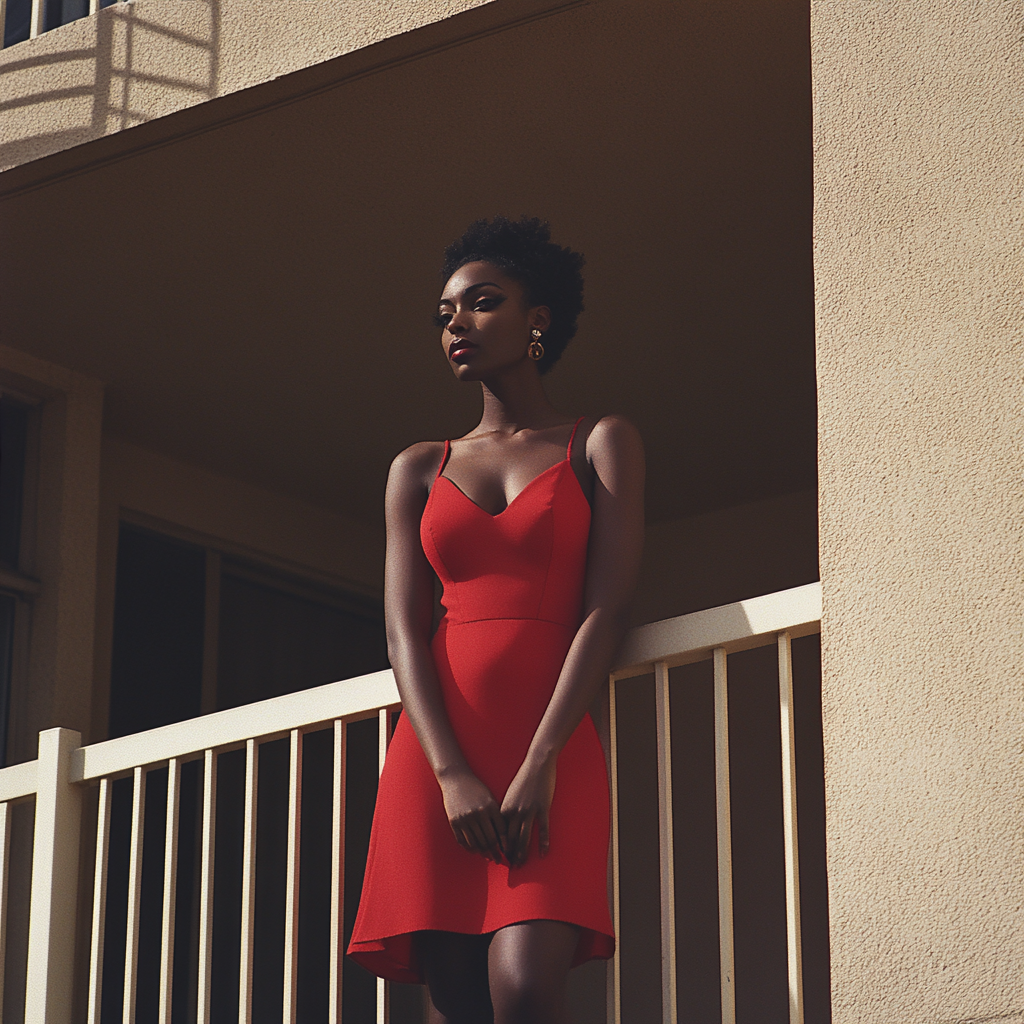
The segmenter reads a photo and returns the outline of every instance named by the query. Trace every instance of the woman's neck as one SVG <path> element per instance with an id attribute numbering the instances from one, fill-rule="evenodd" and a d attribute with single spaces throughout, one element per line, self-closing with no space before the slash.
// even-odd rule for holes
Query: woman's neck
<path id="1" fill-rule="evenodd" d="M 550 403 L 536 369 L 530 365 L 527 372 L 506 376 L 496 381 L 482 382 L 483 411 L 477 431 L 484 433 L 489 432 L 514 433 L 522 429 L 541 429 L 562 423 L 565 419 Z"/>

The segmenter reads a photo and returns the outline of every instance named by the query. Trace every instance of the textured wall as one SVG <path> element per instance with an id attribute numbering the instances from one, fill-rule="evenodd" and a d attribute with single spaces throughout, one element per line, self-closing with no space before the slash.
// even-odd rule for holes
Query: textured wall
<path id="1" fill-rule="evenodd" d="M 85 742 L 107 737 L 118 533 L 121 516 L 141 516 L 158 529 L 179 530 L 199 542 L 207 541 L 227 552 L 353 593 L 377 598 L 381 592 L 384 550 L 383 527 L 376 529 L 275 492 L 174 460 L 109 435 L 104 436 L 99 536 L 96 649 L 91 726 Z"/>
<path id="2" fill-rule="evenodd" d="M 349 0 L 327 3 L 295 3 L 243 0 L 129 0 L 0 52 L 0 107 L 4 112 L 0 138 L 0 170 L 107 135 L 219 96 L 229 94 L 441 20 L 490 1 L 481 0 Z"/>
<path id="3" fill-rule="evenodd" d="M 815 226 L 820 436 L 821 562 L 824 593 L 824 703 L 834 1018 L 837 1024 L 1024 1020 L 1024 835 L 1022 831 L 1022 541 L 1024 421 L 1022 417 L 1021 194 L 1024 177 L 1024 7 L 1018 2 L 818 0 L 812 4 L 816 165 Z"/>
<path id="4" fill-rule="evenodd" d="M 14 680 L 10 701 L 8 763 L 16 763 L 36 757 L 38 731 L 59 726 L 87 731 L 90 714 L 88 680 L 93 659 L 97 560 L 97 526 L 99 511 L 101 426 L 104 394 L 99 381 L 0 345 L 0 380 L 41 401 L 37 463 L 30 452 L 26 531 L 30 536 L 21 568 L 40 582 L 40 590 L 31 603 L 27 665 L 18 672 L 21 653 L 16 650 Z"/>
<path id="5" fill-rule="evenodd" d="M 686 518 L 649 523 L 646 530 L 644 554 L 632 618 L 635 625 L 655 621 L 806 584 L 819 579 L 817 552 L 817 491 L 811 490 L 779 495 Z"/>

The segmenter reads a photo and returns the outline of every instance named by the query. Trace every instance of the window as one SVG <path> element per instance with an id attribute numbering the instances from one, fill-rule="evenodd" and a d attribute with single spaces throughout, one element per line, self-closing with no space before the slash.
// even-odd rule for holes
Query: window
<path id="1" fill-rule="evenodd" d="M 332 681 L 375 671 L 388 666 L 381 613 L 342 595 L 331 594 L 225 559 L 221 580 L 217 692 L 217 709 L 236 706 Z"/>
<path id="2" fill-rule="evenodd" d="M 0 28 L 2 28 L 2 46 L 7 47 L 29 39 L 31 30 L 32 0 L 6 0 L 6 18 L 4 18 L 4 5 L 0 3 Z M 90 0 L 43 0 L 42 30 L 47 31 L 89 15 L 90 11 Z M 118 2 L 118 0 L 100 0 L 99 7 L 104 8 Z"/>
<path id="3" fill-rule="evenodd" d="M 0 395 L 0 766 L 5 766 L 10 700 L 18 639 L 26 630 L 28 610 L 26 599 L 35 589 L 34 582 L 22 574 L 25 558 L 25 522 L 26 476 L 33 409 L 31 405 L 9 395 Z"/>
<path id="4" fill-rule="evenodd" d="M 382 608 L 378 603 L 225 555 L 221 552 L 126 522 L 121 525 L 118 548 L 109 722 L 110 736 L 120 736 L 387 667 Z"/>
<path id="5" fill-rule="evenodd" d="M 388 664 L 380 604 L 223 553 L 203 544 L 123 521 L 118 543 L 109 726 L 111 736 L 123 735 L 383 668 Z M 280 1021 L 283 942 L 284 831 L 272 825 L 287 815 L 288 740 L 261 746 L 258 821 L 268 822 L 259 833 L 255 957 L 256 1022 Z M 218 774 L 214 947 L 211 989 L 214 1020 L 237 1019 L 244 764 L 243 750 L 220 755 Z M 303 793 L 303 905 L 300 943 L 326 952 L 329 923 L 333 736 L 328 729 L 306 736 Z M 198 841 L 201 825 L 201 761 L 191 761 L 182 769 L 177 894 L 177 920 L 191 923 L 176 930 L 174 1016 L 197 1003 Z M 101 1020 L 121 1020 L 131 821 L 131 779 L 114 782 Z M 348 892 L 357 893 L 365 861 L 377 776 L 377 721 L 356 723 L 350 728 L 346 872 Z M 143 875 L 136 1006 L 139 1018 L 156 1020 L 159 996 L 162 879 L 158 871 Z M 326 1020 L 327 961 L 313 955 L 300 978 L 300 1019 Z M 161 823 L 166 807 L 166 769 L 156 769 L 147 776 L 144 841 L 162 843 Z M 372 980 L 353 964 L 345 964 L 346 1011 L 372 1017 L 377 992 Z M 350 933 L 357 900 L 346 901 L 346 927 Z"/>
<path id="6" fill-rule="evenodd" d="M 30 407 L 3 395 L 0 399 L 0 564 L 17 571 L 20 566 L 23 504 Z"/>
<path id="7" fill-rule="evenodd" d="M 119 537 L 115 598 L 114 637 L 111 668 L 110 737 L 116 737 L 200 715 L 204 640 L 205 552 L 202 548 L 122 524 Z"/>

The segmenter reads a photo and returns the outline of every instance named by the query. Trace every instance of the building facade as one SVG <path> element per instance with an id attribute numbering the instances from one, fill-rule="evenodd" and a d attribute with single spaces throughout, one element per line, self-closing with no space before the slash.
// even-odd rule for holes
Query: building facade
<path id="1" fill-rule="evenodd" d="M 556 237 L 587 253 L 587 313 L 550 387 L 567 411 L 626 413 L 640 425 L 650 457 L 648 545 L 634 619 L 638 627 L 821 581 L 820 643 L 792 626 L 803 900 L 803 1004 L 792 1008 L 792 925 L 786 926 L 784 784 L 758 785 L 779 752 L 777 704 L 765 704 L 755 652 L 730 654 L 736 991 L 722 981 L 721 873 L 716 875 L 713 681 L 672 660 L 668 803 L 669 852 L 653 722 L 660 677 L 617 687 L 622 957 L 616 991 L 622 1020 L 793 1020 L 909 1024 L 1024 1020 L 1021 909 L 1022 566 L 1021 9 L 1018 3 L 663 2 L 514 0 L 293 5 L 222 0 L 140 0 L 102 5 L 8 0 L 0 74 L 2 525 L 0 588 L 7 766 L 35 759 L 40 730 L 75 729 L 86 747 L 381 670 L 382 485 L 393 454 L 420 437 L 457 436 L 471 426 L 476 398 L 449 381 L 430 326 L 440 249 L 476 217 L 527 212 L 551 219 Z M 74 989 L 48 1020 L 87 1020 L 96 795 L 84 801 Z M 23 1020 L 30 899 L 14 885 L 9 897 L 5 1019 Z M 141 874 L 139 1021 L 158 1013 L 159 894 Z M 111 882 L 111 920 L 130 906 L 131 786 L 112 783 Z M 573 1015 L 584 1024 L 609 1019 L 611 977 L 588 967 L 574 984 Z M 185 942 L 179 957 L 198 966 L 173 980 L 174 1020 L 200 1019 L 201 955 Z M 201 778 L 181 767 L 182 847 L 201 848 Z M 665 989 L 665 885 L 658 862 L 675 864 L 672 990 Z M 348 736 L 350 782 L 377 757 L 373 722 Z M 245 807 L 244 766 L 221 759 L 222 807 Z M 31 831 L 12 810 L 10 870 L 32 859 Z M 255 919 L 287 917 L 287 893 L 255 888 Z M 373 788 L 351 786 L 352 838 L 370 812 Z M 264 814 L 287 814 L 289 785 L 267 781 Z M 225 981 L 211 1012 L 235 1015 L 244 998 Z M 179 922 L 201 932 L 201 898 L 179 899 Z M 354 1024 L 380 1010 L 369 987 L 346 1011 Z M 281 950 L 255 943 L 256 1020 L 262 971 Z M 415 997 L 394 992 L 392 1020 L 416 1019 Z M 110 995 L 96 997 L 97 1020 L 130 1018 Z M 132 943 L 131 928 L 106 951 L 110 963 Z M 199 853 L 179 884 L 198 891 Z"/>

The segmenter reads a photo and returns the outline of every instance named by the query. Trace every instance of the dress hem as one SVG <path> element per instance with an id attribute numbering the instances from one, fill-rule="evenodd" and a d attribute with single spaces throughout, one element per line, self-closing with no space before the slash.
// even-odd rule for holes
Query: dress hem
<path id="1" fill-rule="evenodd" d="M 424 979 L 417 963 L 413 947 L 413 937 L 417 932 L 435 929 L 417 929 L 408 932 L 350 943 L 347 954 L 349 958 L 374 975 L 388 981 L 410 984 L 424 984 Z M 594 959 L 608 960 L 614 955 L 616 943 L 614 935 L 567 920 L 567 923 L 582 928 L 571 968 Z M 457 929 L 436 929 L 470 935 L 487 935 L 508 926 L 530 920 L 562 920 L 558 918 L 539 917 L 513 921 L 484 932 L 464 931 Z"/>

